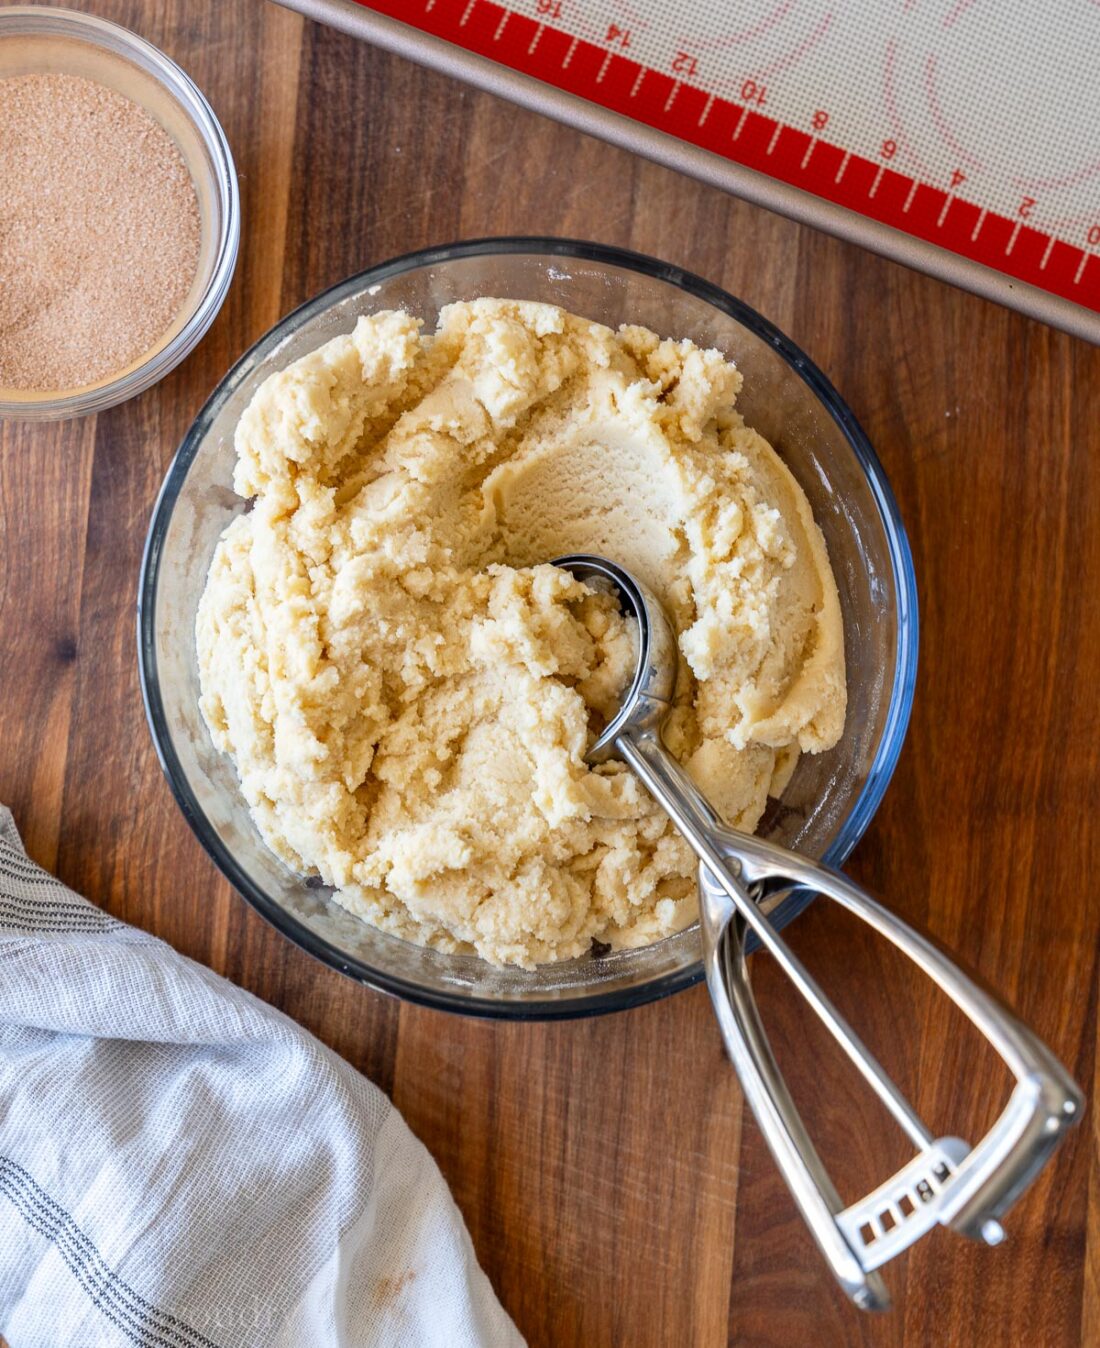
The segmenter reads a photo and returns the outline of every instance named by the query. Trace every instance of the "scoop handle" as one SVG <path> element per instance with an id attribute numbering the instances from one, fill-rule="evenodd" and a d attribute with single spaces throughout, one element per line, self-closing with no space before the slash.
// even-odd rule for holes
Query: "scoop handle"
<path id="1" fill-rule="evenodd" d="M 615 747 L 670 816 L 699 858 L 701 915 L 708 986 L 726 1045 L 758 1124 L 803 1216 L 838 1280 L 857 1305 L 870 1309 L 888 1305 L 887 1290 L 875 1270 L 938 1223 L 992 1244 L 1004 1237 L 998 1220 L 1039 1172 L 1065 1130 L 1078 1119 L 1084 1097 L 1044 1044 L 934 945 L 839 872 L 768 841 L 727 828 L 652 729 L 621 734 Z M 953 1000 L 998 1052 L 1018 1081 L 1006 1108 L 989 1133 L 972 1149 L 958 1138 L 936 1139 L 768 920 L 756 901 L 765 885 L 806 889 L 833 899 L 866 922 L 909 957 Z M 844 1208 L 798 1114 L 770 1050 L 748 981 L 744 941 L 750 929 L 770 952 L 916 1146 L 918 1154 L 894 1176 L 858 1202 Z"/>

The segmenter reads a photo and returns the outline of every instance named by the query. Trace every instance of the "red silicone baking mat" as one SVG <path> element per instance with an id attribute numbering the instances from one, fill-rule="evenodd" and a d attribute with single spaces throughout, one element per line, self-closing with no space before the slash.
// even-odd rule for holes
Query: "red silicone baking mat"
<path id="1" fill-rule="evenodd" d="M 1086 336 L 1100 341 L 1100 0 L 768 0 L 398 0 L 288 0 L 300 9 L 713 181 Z"/>

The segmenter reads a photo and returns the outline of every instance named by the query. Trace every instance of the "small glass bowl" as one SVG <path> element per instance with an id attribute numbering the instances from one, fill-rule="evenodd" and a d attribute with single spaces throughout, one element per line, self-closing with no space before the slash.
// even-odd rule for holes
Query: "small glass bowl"
<path id="1" fill-rule="evenodd" d="M 281 320 L 225 377 L 191 427 L 166 477 L 151 522 L 139 586 L 138 631 L 141 684 L 156 748 L 174 794 L 195 833 L 232 884 L 278 929 L 329 966 L 381 990 L 433 1007 L 502 1018 L 561 1018 L 624 1009 L 688 987 L 703 977 L 698 925 L 646 947 L 545 965 L 533 971 L 492 966 L 473 955 L 447 955 L 381 932 L 340 907 L 325 888 L 292 872 L 264 845 L 247 810 L 232 762 L 215 750 L 200 713 L 194 619 L 213 550 L 224 528 L 245 506 L 231 489 L 234 427 L 262 380 L 338 334 L 350 332 L 359 314 L 405 308 L 432 330 L 441 307 L 454 300 L 486 296 L 547 301 L 613 327 L 627 321 L 726 352 L 745 375 L 738 406 L 748 422 L 769 438 L 802 485 L 827 542 L 843 609 L 849 697 L 844 738 L 828 754 L 803 755 L 781 800 L 771 802 L 759 830 L 765 837 L 839 865 L 848 856 L 875 812 L 897 761 L 912 704 L 917 652 L 916 590 L 910 552 L 892 493 L 864 433 L 827 379 L 788 338 L 739 300 L 674 266 L 611 247 L 565 240 L 512 238 L 476 241 L 425 250 L 381 265 L 337 285 Z M 774 910 L 780 925 L 799 913 L 813 895 L 796 892 Z"/>
<path id="2" fill-rule="evenodd" d="M 236 263 L 240 230 L 240 202 L 235 168 L 227 139 L 208 102 L 187 75 L 157 48 L 125 28 L 90 15 L 44 6 L 0 7 L 0 78 L 33 73 L 60 73 L 87 77 L 135 101 L 160 123 L 176 143 L 194 182 L 201 219 L 200 252 L 195 279 L 179 314 L 154 347 L 125 368 L 94 384 L 70 389 L 43 391 L 0 388 L 0 419 L 55 420 L 97 412 L 127 400 L 159 381 L 188 355 L 209 328 L 224 301 Z"/>

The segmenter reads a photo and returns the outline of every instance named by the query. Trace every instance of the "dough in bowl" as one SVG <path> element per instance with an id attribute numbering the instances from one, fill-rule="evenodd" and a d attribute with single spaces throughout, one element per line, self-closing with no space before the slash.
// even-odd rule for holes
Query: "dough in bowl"
<path id="1" fill-rule="evenodd" d="M 406 312 L 379 312 L 262 383 L 237 427 L 235 490 L 254 505 L 231 523 L 217 546 L 196 621 L 203 712 L 217 747 L 233 757 L 250 809 L 267 844 L 295 870 L 320 876 L 353 913 L 407 939 L 525 967 L 584 954 L 595 940 L 620 948 L 654 942 L 696 918 L 695 865 L 688 847 L 624 765 L 585 766 L 586 745 L 613 710 L 633 671 L 635 635 L 610 601 L 547 563 L 576 550 L 602 553 L 632 570 L 658 594 L 679 635 L 680 673 L 666 742 L 730 824 L 750 831 L 789 778 L 800 752 L 829 750 L 841 736 L 845 712 L 843 636 L 838 598 L 824 543 L 802 491 L 769 444 L 743 422 L 735 407 L 741 375 L 720 353 L 629 326 L 616 331 L 544 304 L 482 298 L 445 307 L 433 336 Z"/>

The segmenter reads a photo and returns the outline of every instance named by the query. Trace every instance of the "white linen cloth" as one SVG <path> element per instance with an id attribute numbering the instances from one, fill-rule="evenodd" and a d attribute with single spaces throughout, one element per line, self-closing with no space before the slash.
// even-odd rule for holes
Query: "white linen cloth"
<path id="1" fill-rule="evenodd" d="M 481 1271 L 460 1214 L 434 1162 L 381 1091 L 290 1019 L 149 935 L 109 917 L 26 858 L 9 811 L 0 805 L 0 1332 L 13 1348 L 239 1348 L 344 1348 L 352 1345 L 509 1346 L 523 1343 Z"/>

